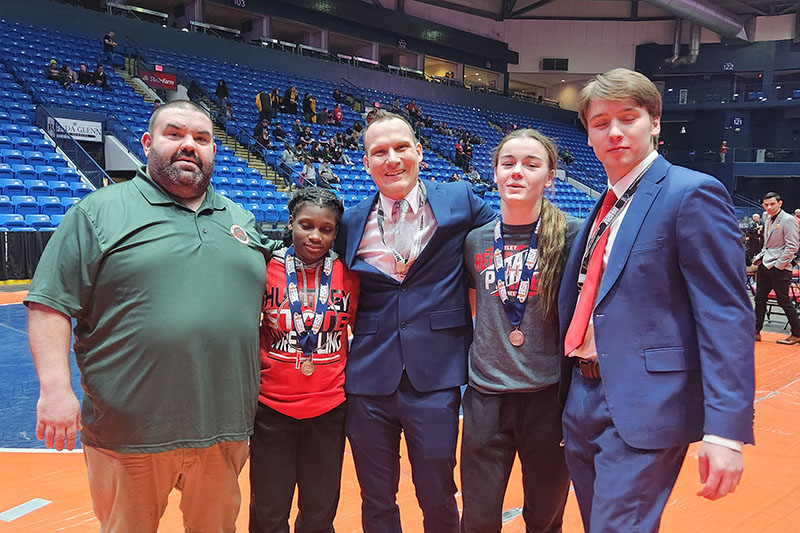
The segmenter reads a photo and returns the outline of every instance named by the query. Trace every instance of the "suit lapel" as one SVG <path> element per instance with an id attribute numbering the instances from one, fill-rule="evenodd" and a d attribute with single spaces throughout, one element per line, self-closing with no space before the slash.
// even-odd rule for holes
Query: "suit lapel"
<path id="1" fill-rule="evenodd" d="M 670 164 L 660 155 L 643 177 L 633 197 L 616 236 L 602 280 L 596 301 L 600 302 L 614 284 L 621 273 L 626 263 L 633 245 L 640 230 L 643 222 L 661 188 L 660 181 L 665 177 Z"/>

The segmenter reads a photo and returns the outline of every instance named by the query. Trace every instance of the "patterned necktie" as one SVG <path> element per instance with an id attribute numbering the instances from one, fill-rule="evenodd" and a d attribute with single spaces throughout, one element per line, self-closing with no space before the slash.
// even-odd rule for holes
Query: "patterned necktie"
<path id="1" fill-rule="evenodd" d="M 598 242 L 588 262 L 586 276 L 579 297 L 577 305 L 565 337 L 565 355 L 569 356 L 571 352 L 583 345 L 590 318 L 595 302 L 603 271 L 603 257 L 610 229 L 606 228 Z M 613 190 L 609 189 L 604 199 L 593 225 L 593 231 L 606 215 L 617 200 Z"/>
<path id="2" fill-rule="evenodd" d="M 394 247 L 396 252 L 406 260 L 409 259 L 411 244 L 413 235 L 408 218 L 408 212 L 410 208 L 409 202 L 405 199 L 401 199 L 394 203 L 392 211 L 392 218 L 394 222 Z"/>

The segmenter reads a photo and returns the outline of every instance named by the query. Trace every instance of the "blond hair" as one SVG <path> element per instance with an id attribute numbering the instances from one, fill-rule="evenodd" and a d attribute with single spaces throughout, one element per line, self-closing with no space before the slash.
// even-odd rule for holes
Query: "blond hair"
<path id="1" fill-rule="evenodd" d="M 537 285 L 538 301 L 540 312 L 545 319 L 555 316 L 557 311 L 558 291 L 566 261 L 565 248 L 567 224 L 564 214 L 554 205 L 543 197 L 538 228 L 538 253 L 539 275 Z M 527 138 L 537 141 L 543 145 L 547 155 L 548 170 L 553 171 L 557 168 L 557 152 L 554 142 L 539 131 L 532 129 L 521 129 L 513 131 L 505 136 L 494 150 L 492 157 L 493 167 L 497 167 L 501 149 L 510 140 L 520 138 Z"/>
<path id="2" fill-rule="evenodd" d="M 398 119 L 405 123 L 408 128 L 412 138 L 414 140 L 414 144 L 419 144 L 412 126 L 405 118 L 400 115 L 379 108 L 375 108 L 368 116 L 367 125 L 361 133 L 361 138 L 366 140 L 366 135 L 369 130 L 374 124 L 394 119 Z M 365 154 L 367 151 L 367 146 L 365 141 L 364 146 Z"/>

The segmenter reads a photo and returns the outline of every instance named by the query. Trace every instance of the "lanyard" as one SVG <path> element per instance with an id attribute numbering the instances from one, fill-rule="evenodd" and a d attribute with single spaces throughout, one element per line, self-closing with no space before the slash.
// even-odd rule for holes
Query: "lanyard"
<path id="1" fill-rule="evenodd" d="M 629 203 L 637 189 L 644 175 L 649 169 L 652 164 L 651 161 L 640 173 L 629 186 L 620 198 L 619 198 L 597 226 L 594 232 L 588 240 L 586 246 L 581 262 L 580 279 L 584 278 L 588 269 L 588 263 L 595 249 L 605 230 L 609 228 L 621 213 L 626 205 Z M 580 280 L 579 286 L 583 284 Z"/>
<path id="2" fill-rule="evenodd" d="M 333 266 L 333 261 L 330 250 L 325 257 L 322 272 L 314 300 L 314 318 L 310 332 L 306 329 L 304 323 L 301 303 L 299 298 L 298 285 L 298 279 L 294 254 L 294 245 L 287 249 L 285 256 L 285 264 L 286 284 L 288 295 L 288 304 L 291 312 L 295 330 L 298 336 L 298 341 L 305 355 L 311 357 L 316 346 L 318 334 L 322 326 L 325 314 L 328 308 L 331 281 Z"/>
<path id="3" fill-rule="evenodd" d="M 392 254 L 397 265 L 409 266 L 420 252 L 424 223 L 424 212 L 421 212 L 419 226 L 413 238 L 409 255 L 407 260 L 402 257 L 397 250 L 390 248 Z M 382 206 L 382 202 L 379 197 L 378 202 L 377 221 L 383 244 L 386 245 L 384 224 L 385 216 Z M 420 179 L 418 180 L 419 194 L 419 209 L 422 209 L 427 199 L 427 192 Z M 402 273 L 407 272 L 407 267 Z"/>
<path id="4" fill-rule="evenodd" d="M 530 245 L 526 253 L 526 258 L 521 275 L 516 299 L 509 299 L 506 284 L 507 283 L 504 264 L 503 251 L 504 244 L 502 234 L 502 215 L 494 227 L 493 252 L 493 258 L 497 291 L 505 312 L 511 323 L 515 328 L 519 327 L 525 311 L 530 286 L 538 260 L 537 246 L 539 221 L 541 217 L 536 222 L 532 232 Z"/>

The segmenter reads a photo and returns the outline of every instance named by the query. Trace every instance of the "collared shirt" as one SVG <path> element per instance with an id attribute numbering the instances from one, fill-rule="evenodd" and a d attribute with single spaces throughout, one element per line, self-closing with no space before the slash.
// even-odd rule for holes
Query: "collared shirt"
<path id="1" fill-rule="evenodd" d="M 393 207 L 396 201 L 379 193 L 379 200 L 373 205 L 367 220 L 363 236 L 358 248 L 357 256 L 383 273 L 401 282 L 405 277 L 396 273 L 396 261 L 391 251 L 394 245 L 394 225 L 396 221 L 392 219 Z M 410 227 L 417 231 L 420 223 L 420 217 L 424 217 L 420 250 L 420 254 L 432 237 L 438 225 L 428 201 L 421 207 L 419 183 L 404 197 L 409 203 L 410 209 L 406 216 Z M 378 208 L 380 204 L 384 214 L 384 225 L 385 243 L 378 225 Z"/>

